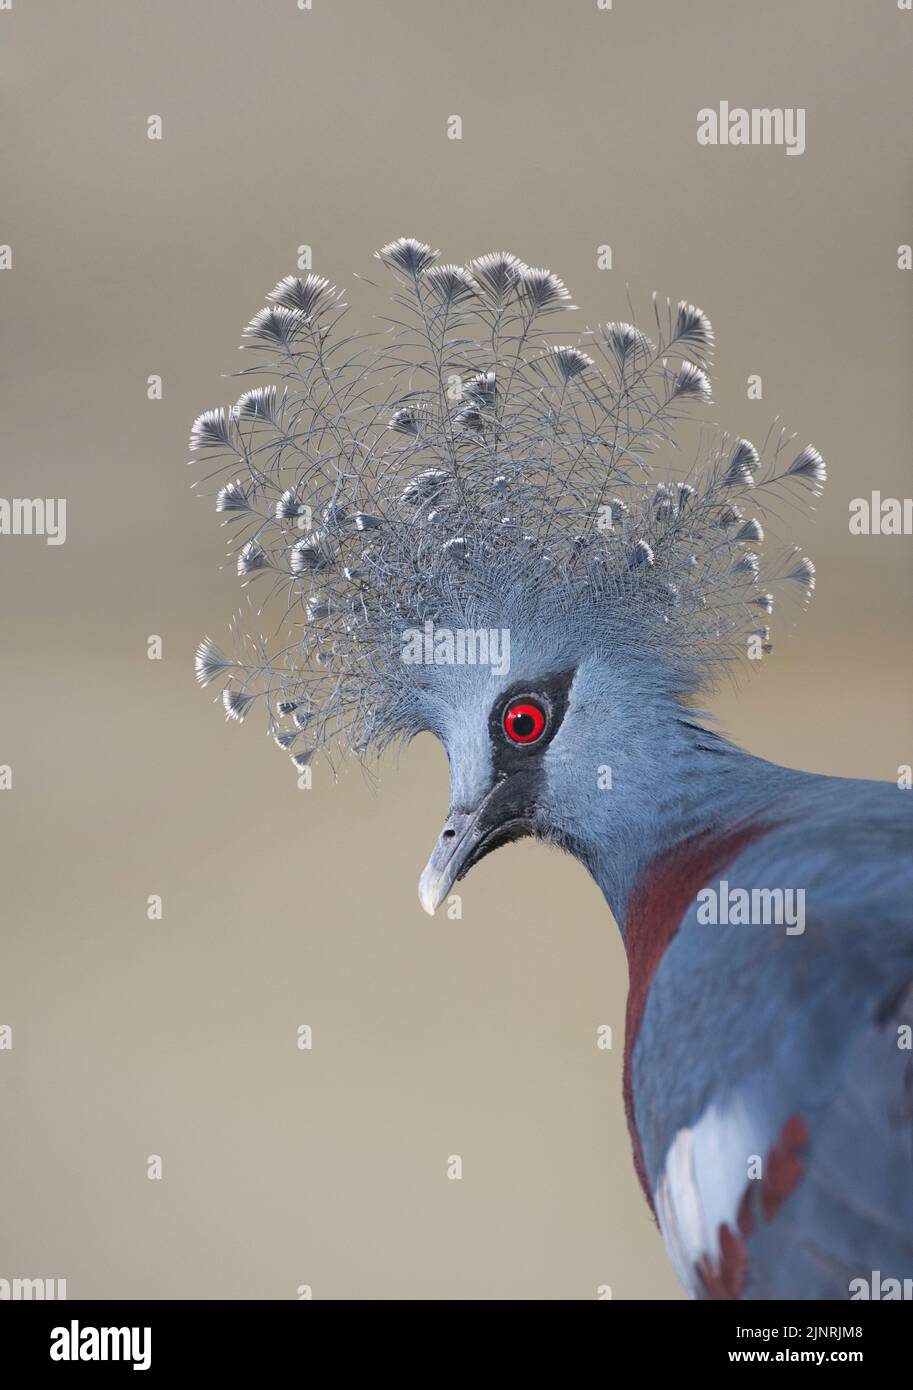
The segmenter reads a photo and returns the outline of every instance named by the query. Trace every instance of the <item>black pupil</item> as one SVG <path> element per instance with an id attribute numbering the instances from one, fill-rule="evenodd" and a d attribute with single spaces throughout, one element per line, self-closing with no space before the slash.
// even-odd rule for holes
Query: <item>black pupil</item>
<path id="1" fill-rule="evenodd" d="M 515 715 L 512 720 L 512 728 L 515 735 L 520 738 L 526 738 L 534 733 L 536 726 L 536 722 L 532 714 L 524 711 Z"/>

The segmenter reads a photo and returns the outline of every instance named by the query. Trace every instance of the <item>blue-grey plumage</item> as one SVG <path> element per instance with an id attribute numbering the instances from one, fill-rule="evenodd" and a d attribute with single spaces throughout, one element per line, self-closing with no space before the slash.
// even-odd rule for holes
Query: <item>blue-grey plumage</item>
<path id="1" fill-rule="evenodd" d="M 626 938 L 631 972 L 626 1065 L 630 1127 L 642 1180 L 681 1280 L 695 1297 L 848 1298 L 858 1279 L 910 1277 L 913 1270 L 913 967 L 913 796 L 894 785 L 814 776 L 757 760 L 706 729 L 675 700 L 650 699 L 646 671 L 636 681 L 623 662 L 582 662 L 570 685 L 562 722 L 542 758 L 534 791 L 510 789 L 518 773 L 502 774 L 484 744 L 489 689 L 459 697 L 447 743 L 454 801 L 444 834 L 455 827 L 469 849 L 454 862 L 450 840 L 439 841 L 421 886 L 429 908 L 530 803 L 525 830 L 573 852 L 595 877 Z M 760 897 L 760 911 L 702 913 L 701 893 L 734 898 L 740 890 Z M 531 671 L 548 669 L 545 650 L 524 669 L 519 684 L 544 698 L 549 684 Z M 612 767 L 612 790 L 600 789 L 599 767 Z M 482 807 L 481 847 L 472 847 Z M 501 803 L 489 818 L 493 786 Z"/>
<path id="2" fill-rule="evenodd" d="M 232 409 L 206 411 L 193 425 L 191 447 L 227 461 L 216 504 L 232 528 L 238 572 L 245 585 L 268 583 L 279 602 L 280 650 L 239 625 L 236 655 L 202 642 L 196 662 L 200 682 L 224 681 L 224 712 L 239 723 L 260 698 L 276 743 L 308 777 L 314 752 L 340 745 L 358 754 L 430 730 L 445 744 L 451 773 L 451 809 L 418 885 L 422 905 L 432 913 L 460 877 L 497 846 L 529 834 L 574 854 L 598 882 L 625 938 L 630 972 L 624 1093 L 636 1166 L 679 1276 L 695 1297 L 850 1297 L 854 1281 L 913 1274 L 913 862 L 913 795 L 894 786 L 813 776 L 753 759 L 711 730 L 697 711 L 699 695 L 734 658 L 770 652 L 769 617 L 784 592 L 811 593 L 815 566 L 795 551 L 772 561 L 759 551 L 769 526 L 753 513 L 785 491 L 815 497 L 826 477 L 821 454 L 778 433 L 760 450 L 746 439 L 705 438 L 683 469 L 670 452 L 689 408 L 708 403 L 712 328 L 703 312 L 684 301 L 656 314 L 655 342 L 634 324 L 610 323 L 567 345 L 542 342 L 539 318 L 570 308 L 564 282 L 503 252 L 444 267 L 426 244 L 402 238 L 378 254 L 397 277 L 396 317 L 381 345 L 336 336 L 345 305 L 321 276 L 282 280 L 247 329 L 248 346 L 269 353 L 268 369 L 283 385 L 248 389 Z M 459 657 L 453 634 L 470 635 Z"/>
<path id="3" fill-rule="evenodd" d="M 694 816 L 711 843 L 733 823 L 746 829 L 745 845 L 707 878 L 706 887 L 802 893 L 802 910 L 769 920 L 757 910 L 747 921 L 702 921 L 699 905 L 690 903 L 650 979 L 629 1065 L 634 1122 L 657 1215 L 682 1281 L 695 1294 L 783 1298 L 847 1298 L 860 1278 L 870 1283 L 874 1269 L 900 1279 L 913 1269 L 913 1068 L 909 1034 L 913 1018 L 913 862 L 913 800 L 896 786 L 788 773 L 733 750 L 724 754 L 743 785 L 733 820 L 720 821 L 712 798 Z M 702 787 L 696 760 L 697 793 L 713 797 L 713 785 Z M 784 1154 L 783 1135 L 793 1131 L 793 1150 Z"/>

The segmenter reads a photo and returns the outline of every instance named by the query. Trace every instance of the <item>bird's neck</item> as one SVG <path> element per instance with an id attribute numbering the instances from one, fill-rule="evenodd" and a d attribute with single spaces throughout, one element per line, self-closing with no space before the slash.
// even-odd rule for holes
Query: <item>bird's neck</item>
<path id="1" fill-rule="evenodd" d="M 753 757 L 684 716 L 673 720 L 659 747 L 653 746 L 649 762 L 621 769 L 609 795 L 595 807 L 593 832 L 582 858 L 599 885 L 621 929 L 626 936 L 629 918 L 646 886 L 659 875 L 668 875 L 665 892 L 686 883 L 691 869 L 697 872 L 735 849 L 741 833 L 776 815 L 776 804 L 804 774 Z"/>

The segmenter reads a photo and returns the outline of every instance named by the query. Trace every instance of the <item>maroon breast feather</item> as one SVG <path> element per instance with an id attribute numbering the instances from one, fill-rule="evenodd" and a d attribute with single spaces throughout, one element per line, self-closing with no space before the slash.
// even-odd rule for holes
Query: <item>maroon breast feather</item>
<path id="1" fill-rule="evenodd" d="M 625 921 L 625 940 L 629 973 L 623 1076 L 624 1103 L 638 1177 L 652 1210 L 654 1206 L 645 1164 L 641 1139 L 635 1123 L 632 1084 L 632 1057 L 645 1010 L 648 993 L 662 957 L 701 889 L 710 885 L 744 849 L 773 828 L 771 824 L 749 820 L 725 830 L 705 830 L 681 840 L 652 860 L 641 874 L 631 894 Z"/>

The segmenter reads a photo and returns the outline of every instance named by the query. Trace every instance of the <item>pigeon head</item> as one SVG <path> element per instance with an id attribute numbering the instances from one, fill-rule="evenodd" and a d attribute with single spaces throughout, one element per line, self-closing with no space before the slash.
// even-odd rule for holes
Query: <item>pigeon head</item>
<path id="1" fill-rule="evenodd" d="M 553 779 L 555 744 L 567 715 L 574 672 L 547 669 L 504 682 L 478 682 L 472 694 L 456 703 L 441 729 L 451 771 L 451 804 L 441 833 L 419 883 L 419 897 L 426 910 L 432 914 L 455 882 L 494 848 L 531 834 L 548 839 L 554 832 L 550 808 L 555 802 Z"/>
<path id="2" fill-rule="evenodd" d="M 423 708 L 416 716 L 419 723 L 439 738 L 447 753 L 451 784 L 449 810 L 418 887 L 421 904 L 431 914 L 444 901 L 456 881 L 493 850 L 528 835 L 572 853 L 594 872 L 607 842 L 618 842 L 630 832 L 634 816 L 631 799 L 607 795 L 618 782 L 632 782 L 645 793 L 649 784 L 639 760 L 658 753 L 657 732 L 682 712 L 675 678 L 666 679 L 630 645 L 630 631 L 612 641 L 608 622 L 599 644 L 587 630 L 577 631 L 574 614 L 540 607 L 534 613 L 522 599 L 518 610 L 503 607 L 486 615 L 487 627 L 431 626 L 415 635 L 415 655 L 428 656 Z M 472 652 L 476 660 L 459 662 L 459 655 Z M 435 654 L 447 658 L 431 667 Z"/>
<path id="3" fill-rule="evenodd" d="M 818 451 L 774 430 L 760 448 L 701 423 L 710 399 L 711 322 L 688 302 L 653 304 L 650 328 L 612 321 L 557 345 L 542 326 L 574 307 L 560 278 L 500 251 L 457 265 L 440 263 L 429 245 L 404 237 L 376 253 L 394 280 L 392 299 L 374 333 L 349 333 L 343 295 L 319 275 L 285 278 L 244 332 L 254 363 L 241 374 L 263 377 L 231 406 L 206 410 L 193 425 L 190 444 L 226 525 L 244 599 L 228 644 L 205 639 L 196 653 L 199 681 L 219 683 L 226 717 L 240 722 L 261 705 L 276 743 L 303 777 L 319 753 L 333 770 L 348 753 L 362 759 L 428 730 L 444 743 L 452 777 L 450 811 L 420 882 L 420 901 L 432 912 L 459 877 L 497 846 L 530 834 L 570 850 L 592 869 L 606 846 L 636 834 L 635 790 L 689 718 L 694 697 L 738 657 L 759 657 L 770 650 L 769 616 L 781 585 L 806 597 L 814 587 L 815 567 L 795 550 L 762 555 L 764 502 L 795 490 L 817 495 L 826 473 Z M 616 784 L 629 789 L 628 799 L 603 794 Z"/>

